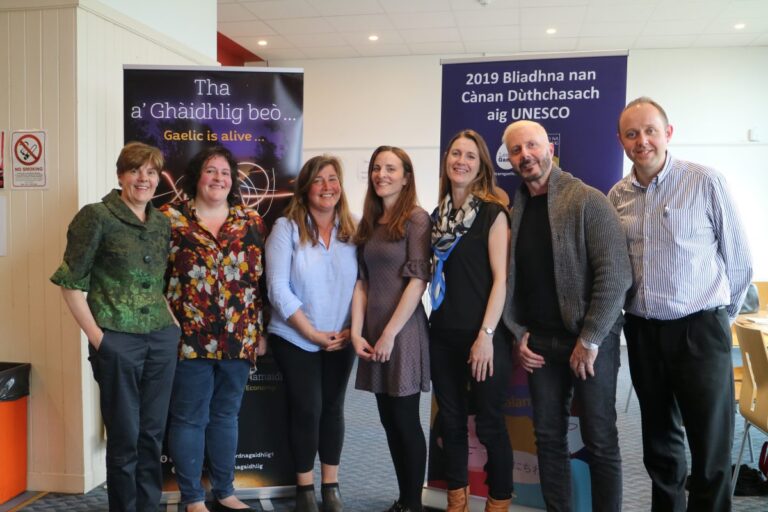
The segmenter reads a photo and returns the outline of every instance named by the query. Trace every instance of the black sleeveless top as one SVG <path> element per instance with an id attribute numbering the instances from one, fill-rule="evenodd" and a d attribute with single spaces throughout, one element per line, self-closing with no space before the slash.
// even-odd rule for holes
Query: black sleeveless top
<path id="1" fill-rule="evenodd" d="M 489 230 L 500 213 L 504 213 L 509 226 L 509 217 L 505 208 L 495 203 L 484 202 L 481 206 L 471 228 L 460 240 L 444 264 L 443 269 L 445 280 L 445 297 L 438 310 L 433 310 L 430 316 L 430 324 L 432 328 L 443 329 L 457 329 L 477 332 L 481 327 L 493 281 L 488 249 Z"/>

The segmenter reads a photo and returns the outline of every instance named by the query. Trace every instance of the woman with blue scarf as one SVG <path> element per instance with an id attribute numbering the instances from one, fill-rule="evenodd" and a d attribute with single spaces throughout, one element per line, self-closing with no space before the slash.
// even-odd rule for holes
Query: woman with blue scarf
<path id="1" fill-rule="evenodd" d="M 506 282 L 509 240 L 509 219 L 506 205 L 496 191 L 493 165 L 485 140 L 473 130 L 464 130 L 453 137 L 443 158 L 440 182 L 440 203 L 432 215 L 433 276 L 430 291 L 433 308 L 430 318 L 430 351 L 432 380 L 439 409 L 448 493 L 448 512 L 468 512 L 468 431 L 469 403 L 474 405 L 476 431 L 480 442 L 486 447 L 488 458 L 486 466 L 488 490 L 485 512 L 507 511 L 511 500 L 513 459 L 502 408 L 511 368 L 510 335 L 504 335 L 500 320 L 506 295 Z"/>

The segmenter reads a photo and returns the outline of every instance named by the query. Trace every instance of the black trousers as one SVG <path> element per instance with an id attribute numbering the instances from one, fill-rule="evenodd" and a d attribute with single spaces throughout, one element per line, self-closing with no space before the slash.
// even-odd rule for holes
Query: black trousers
<path id="1" fill-rule="evenodd" d="M 427 451 L 425 438 L 419 417 L 419 409 L 420 393 L 399 397 L 394 397 L 381 393 L 377 393 L 376 397 L 380 418 L 385 431 L 398 483 L 400 495 L 398 500 L 412 512 L 422 512 L 421 496 L 426 466 Z"/>
<path id="2" fill-rule="evenodd" d="M 354 351 L 351 345 L 337 351 L 328 352 L 324 351 L 312 352 L 305 351 L 273 333 L 270 337 L 270 347 L 277 363 L 284 376 L 288 396 L 290 420 L 290 437 L 296 472 L 301 473 L 313 471 L 315 456 L 319 453 L 321 463 L 332 465 L 339 465 L 345 431 L 344 416 L 344 406 L 346 389 L 354 358 Z"/>
<path id="3" fill-rule="evenodd" d="M 98 352 L 89 344 L 90 360 L 95 378 L 99 385 L 101 411 L 107 434 L 106 466 L 109 510 L 124 512 L 156 512 L 160 501 L 162 489 L 161 452 L 177 358 L 177 351 L 180 334 L 179 328 L 173 325 L 164 329 L 146 334 L 134 334 L 105 330 Z"/>
<path id="4" fill-rule="evenodd" d="M 511 498 L 512 490 L 513 455 L 503 412 L 511 367 L 510 339 L 501 330 L 493 337 L 493 376 L 480 383 L 471 377 L 471 369 L 468 363 L 469 352 L 477 334 L 475 330 L 431 329 L 430 334 L 430 356 L 431 374 L 441 422 L 445 463 L 445 474 L 449 489 L 459 489 L 468 485 L 468 416 L 474 415 L 477 437 L 486 448 L 488 459 L 485 467 L 490 496 L 499 500 Z"/>
<path id="5" fill-rule="evenodd" d="M 734 391 L 729 320 L 725 308 L 700 312 L 677 320 L 667 321 L 649 320 L 626 314 L 625 332 L 627 340 L 631 376 L 641 407 L 644 456 L 644 462 L 652 482 L 652 511 L 686 511 L 686 500 L 684 487 L 687 471 L 683 438 L 687 436 L 692 458 L 691 481 L 687 510 L 698 512 L 726 512 L 731 510 L 730 477 L 734 422 Z"/>

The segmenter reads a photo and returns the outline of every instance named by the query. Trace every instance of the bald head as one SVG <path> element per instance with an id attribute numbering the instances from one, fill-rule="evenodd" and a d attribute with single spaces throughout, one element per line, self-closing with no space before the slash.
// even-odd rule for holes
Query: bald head
<path id="1" fill-rule="evenodd" d="M 548 137 L 546 131 L 542 125 L 536 122 L 527 120 L 520 120 L 508 125 L 503 134 L 502 141 L 507 147 L 509 150 L 508 138 L 514 134 L 524 131 L 532 135 L 537 134 L 548 142 Z"/>
<path id="2" fill-rule="evenodd" d="M 545 129 L 538 123 L 531 121 L 518 121 L 508 126 L 503 135 L 503 141 L 507 149 L 509 161 L 514 171 L 523 179 L 532 195 L 546 193 L 549 176 L 552 166 L 552 159 L 554 152 L 554 146 L 550 143 Z"/>

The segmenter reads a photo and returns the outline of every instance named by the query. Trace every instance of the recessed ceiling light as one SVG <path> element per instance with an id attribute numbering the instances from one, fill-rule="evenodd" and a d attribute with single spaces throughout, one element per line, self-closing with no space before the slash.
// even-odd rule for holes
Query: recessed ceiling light
<path id="1" fill-rule="evenodd" d="M 369 42 L 370 41 L 377 41 L 379 38 L 379 36 L 374 34 L 370 35 L 368 37 Z"/>
<path id="2" fill-rule="evenodd" d="M 268 42 L 265 40 L 258 40 L 257 43 L 260 46 L 267 46 Z"/>
<path id="3" fill-rule="evenodd" d="M 550 35 L 554 34 L 558 31 L 557 30 L 556 28 L 548 28 L 547 30 L 546 28 L 546 33 Z"/>
<path id="4" fill-rule="evenodd" d="M 739 30 L 741 30 L 745 28 L 747 26 L 743 23 L 738 23 L 734 25 L 734 29 Z"/>

